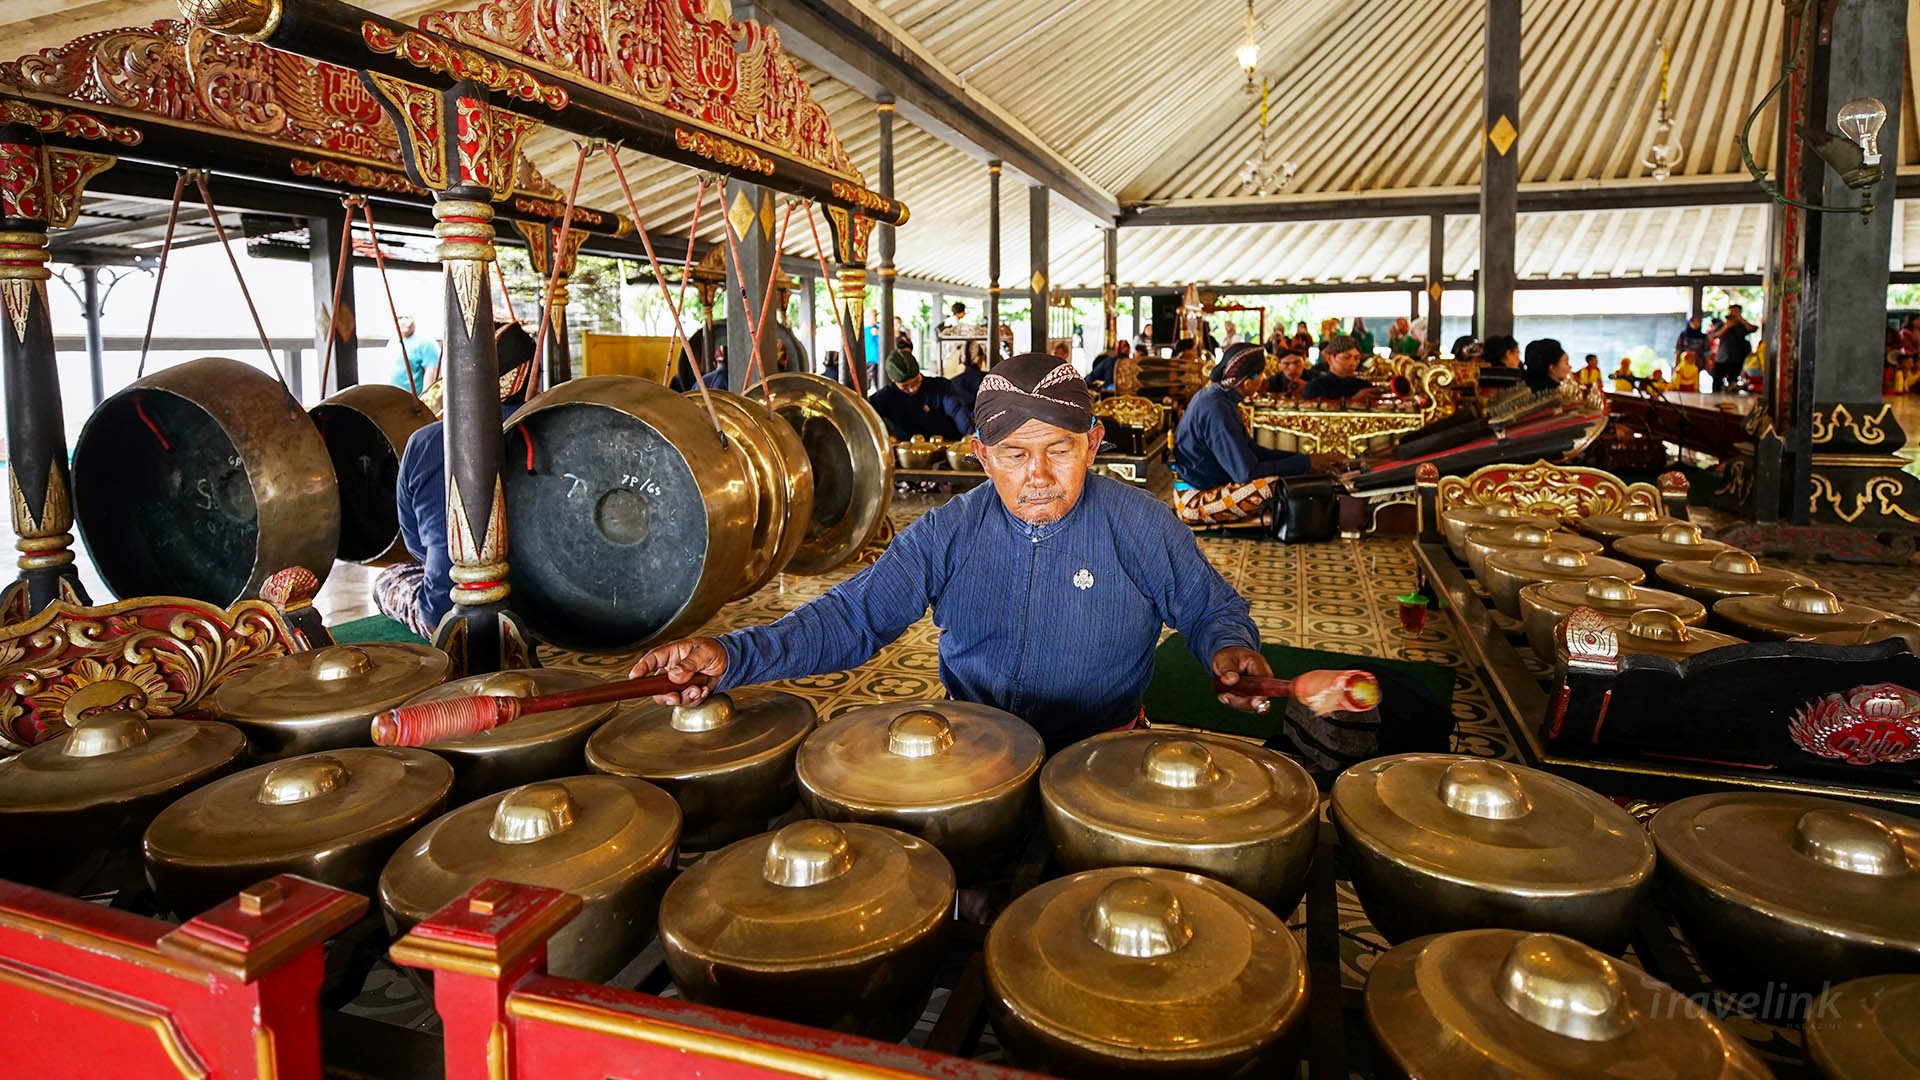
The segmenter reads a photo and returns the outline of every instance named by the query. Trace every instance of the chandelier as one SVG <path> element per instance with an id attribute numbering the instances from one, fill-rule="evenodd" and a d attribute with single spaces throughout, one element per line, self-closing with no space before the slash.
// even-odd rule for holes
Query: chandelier
<path id="1" fill-rule="evenodd" d="M 1256 91 L 1255 81 L 1260 49 L 1257 39 L 1257 32 L 1260 28 L 1254 16 L 1254 0 L 1246 0 L 1246 8 L 1243 41 L 1235 49 L 1236 59 L 1245 76 L 1244 90 L 1250 95 Z"/>
<path id="2" fill-rule="evenodd" d="M 1266 79 L 1261 79 L 1258 89 L 1260 100 L 1257 149 L 1255 155 L 1246 162 L 1239 177 L 1243 190 L 1254 195 L 1265 196 L 1290 185 L 1295 173 L 1295 166 L 1290 162 L 1282 162 L 1276 170 L 1270 161 L 1268 148 L 1269 102 L 1270 87 Z"/>
<path id="3" fill-rule="evenodd" d="M 1643 165 L 1650 170 L 1651 177 L 1657 181 L 1667 180 L 1682 161 L 1683 148 L 1675 136 L 1669 108 L 1669 90 L 1670 56 L 1664 42 L 1660 42 L 1660 87 L 1654 126 Z"/>

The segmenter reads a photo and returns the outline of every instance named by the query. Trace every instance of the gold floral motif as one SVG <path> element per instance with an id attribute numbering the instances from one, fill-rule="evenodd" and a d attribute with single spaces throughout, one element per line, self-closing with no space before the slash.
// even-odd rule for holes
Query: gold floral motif
<path id="1" fill-rule="evenodd" d="M 1354 411 L 1334 411 L 1288 408 L 1257 408 L 1252 411 L 1252 423 L 1255 428 L 1286 433 L 1312 445 L 1308 452 L 1342 452 L 1351 455 L 1363 454 L 1374 440 L 1408 433 L 1425 425 L 1421 414 L 1358 410 Z"/>
<path id="2" fill-rule="evenodd" d="M 28 321 L 34 306 L 45 304 L 44 282 L 25 278 L 7 277 L 0 279 L 0 303 L 4 304 L 10 326 L 16 339 L 24 344 Z"/>
<path id="3" fill-rule="evenodd" d="M 443 190 L 449 185 L 443 105 L 440 94 L 426 87 L 378 72 L 368 72 L 368 79 L 395 127 L 404 129 L 411 154 L 410 177 L 428 189 Z"/>
<path id="4" fill-rule="evenodd" d="M 674 134 L 675 144 L 678 149 L 699 155 L 722 165 L 754 171 L 770 176 L 775 173 L 775 164 L 772 159 L 736 142 L 706 133 L 676 128 Z"/>
<path id="5" fill-rule="evenodd" d="M 1856 418 L 1845 404 L 1837 404 L 1826 410 L 1815 409 L 1812 418 L 1812 445 L 1830 444 L 1843 432 L 1850 433 L 1853 441 L 1864 446 L 1877 446 L 1885 442 L 1889 434 L 1884 425 L 1891 415 L 1892 407 L 1889 403 L 1882 405 L 1879 411 Z"/>
<path id="6" fill-rule="evenodd" d="M 1809 507 L 1812 513 L 1819 514 L 1823 500 L 1835 517 L 1845 524 L 1855 524 L 1870 508 L 1883 519 L 1900 519 L 1912 524 L 1920 524 L 1920 518 L 1897 502 L 1906 493 L 1904 476 L 1897 474 L 1882 474 L 1869 479 L 1860 492 L 1853 497 L 1850 510 L 1843 504 L 1844 497 L 1823 473 L 1815 472 L 1812 477 Z"/>
<path id="7" fill-rule="evenodd" d="M 28 124 L 43 133 L 111 142 L 130 147 L 139 145 L 144 137 L 136 128 L 109 124 L 90 114 L 41 105 L 16 99 L 0 100 L 0 115 L 6 122 Z"/>
<path id="8" fill-rule="evenodd" d="M 165 717 L 191 713 L 220 682 L 247 664 L 294 651 L 293 637 L 275 610 L 263 601 L 242 601 L 228 610 L 184 598 L 145 598 L 97 607 L 85 607 L 60 599 L 29 620 L 0 628 L 0 743 L 16 750 L 64 731 L 83 709 L 109 705 L 137 693 L 149 715 Z"/>
<path id="9" fill-rule="evenodd" d="M 290 162 L 291 171 L 298 176 L 370 190 L 380 190 L 403 194 L 425 194 L 425 190 L 407 179 L 404 175 L 331 160 L 314 160 L 295 157 Z"/>
<path id="10" fill-rule="evenodd" d="M 558 222 L 565 216 L 566 208 L 564 201 L 526 195 L 516 195 L 511 202 L 514 208 L 523 213 L 538 215 Z M 577 205 L 573 209 L 573 219 L 577 226 L 584 224 L 597 228 L 607 224 L 609 215 Z"/>
<path id="11" fill-rule="evenodd" d="M 895 203 L 891 200 L 862 186 L 841 181 L 835 181 L 830 187 L 835 197 L 863 210 L 876 210 L 884 213 L 889 211 Z"/>
<path id="12" fill-rule="evenodd" d="M 591 85 L 640 109 L 707 128 L 854 182 L 863 181 L 834 132 L 826 113 L 782 46 L 778 31 L 753 21 L 731 22 L 710 16 L 704 7 L 679 0 L 487 0 L 467 10 L 423 15 L 419 29 L 488 52 L 511 57 L 550 76 Z"/>
<path id="13" fill-rule="evenodd" d="M 375 52 L 396 56 L 418 67 L 459 80 L 467 80 L 526 101 L 545 105 L 556 110 L 563 109 L 569 104 L 569 96 L 563 88 L 543 83 L 531 72 L 474 51 L 452 47 L 437 39 L 414 31 L 395 32 L 381 23 L 366 19 L 361 26 L 363 41 Z"/>
<path id="14" fill-rule="evenodd" d="M 1563 520 L 1618 512 L 1631 505 L 1659 505 L 1659 490 L 1645 483 L 1628 485 L 1608 472 L 1583 467 L 1561 466 L 1541 460 L 1526 466 L 1500 464 L 1483 467 L 1468 477 L 1446 477 L 1439 480 L 1437 508 L 1442 511 L 1460 506 L 1506 506 L 1529 513 L 1558 517 Z"/>

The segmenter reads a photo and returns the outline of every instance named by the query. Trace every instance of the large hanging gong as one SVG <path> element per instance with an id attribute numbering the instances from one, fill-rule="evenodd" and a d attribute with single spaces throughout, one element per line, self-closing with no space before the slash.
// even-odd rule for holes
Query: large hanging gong
<path id="1" fill-rule="evenodd" d="M 689 358 L 698 361 L 701 372 L 712 371 L 719 346 L 725 346 L 727 339 L 727 320 L 721 318 L 712 324 L 714 350 L 709 351 L 706 327 L 697 328 L 686 341 L 686 350 L 680 359 L 673 385 L 682 389 L 691 388 L 693 376 Z M 769 325 L 764 333 L 771 333 L 778 347 L 784 347 L 788 358 L 780 371 L 803 372 L 810 370 L 809 354 L 799 338 L 789 327 L 774 322 L 770 314 Z"/>
<path id="2" fill-rule="evenodd" d="M 755 500 L 754 532 L 741 582 L 729 598 L 738 599 L 753 594 L 788 565 L 806 538 L 813 505 L 813 470 L 799 436 L 792 426 L 770 414 L 760 402 L 726 392 L 708 391 L 707 395 L 728 441 L 728 449 L 738 457 Z M 699 402 L 700 390 L 687 391 L 689 397 Z"/>
<path id="3" fill-rule="evenodd" d="M 821 574 L 844 564 L 877 535 L 887 518 L 892 486 L 892 460 L 885 425 L 870 404 L 852 388 L 812 374 L 791 372 L 776 374 L 766 381 L 774 413 L 786 420 L 799 434 L 813 471 L 814 497 L 811 521 L 801 546 L 787 567 L 788 573 Z M 756 386 L 748 395 L 758 397 L 761 392 Z"/>
<path id="4" fill-rule="evenodd" d="M 513 609 L 540 638 L 566 649 L 624 651 L 691 630 L 707 620 L 738 588 L 752 539 L 756 504 L 738 458 L 727 450 L 700 403 L 636 376 L 596 376 L 563 383 L 516 412 L 507 423 L 505 477 Z"/>
<path id="5" fill-rule="evenodd" d="M 407 553 L 399 531 L 396 492 L 401 456 L 412 433 L 436 420 L 431 411 L 408 389 L 387 384 L 364 384 L 343 389 L 308 411 L 324 440 L 338 481 L 341 512 L 339 559 L 371 565 L 386 565 L 406 558 Z"/>
<path id="6" fill-rule="evenodd" d="M 327 578 L 341 537 L 341 507 L 329 451 L 307 414 L 273 376 L 235 360 L 207 356 L 146 376 L 106 400 L 87 421 L 76 442 L 72 472 L 75 520 L 105 584 L 120 598 L 175 594 L 225 606 L 255 594 L 268 575 L 296 565 Z"/>

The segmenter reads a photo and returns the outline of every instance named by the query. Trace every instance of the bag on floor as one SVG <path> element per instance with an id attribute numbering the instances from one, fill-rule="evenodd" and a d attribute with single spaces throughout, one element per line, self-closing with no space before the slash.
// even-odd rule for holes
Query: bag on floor
<path id="1" fill-rule="evenodd" d="M 1338 508 L 1336 487 L 1331 477 L 1323 474 L 1305 474 L 1280 479 L 1273 498 L 1272 538 L 1284 543 L 1315 543 L 1334 539 L 1338 532 Z"/>

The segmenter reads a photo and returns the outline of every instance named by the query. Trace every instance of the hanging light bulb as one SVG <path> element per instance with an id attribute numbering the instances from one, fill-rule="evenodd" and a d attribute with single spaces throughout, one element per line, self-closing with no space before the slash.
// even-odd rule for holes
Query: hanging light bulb
<path id="1" fill-rule="evenodd" d="M 1656 107 L 1655 123 L 1643 165 L 1650 170 L 1650 176 L 1657 181 L 1667 180 L 1681 163 L 1683 149 L 1674 135 L 1674 127 L 1669 110 L 1669 89 L 1670 55 L 1662 41 L 1659 45 L 1660 53 L 1660 92 Z"/>
<path id="2" fill-rule="evenodd" d="M 1880 164 L 1881 158 L 1878 143 L 1878 135 L 1887 118 L 1887 109 L 1882 101 L 1869 97 L 1852 100 L 1841 106 L 1837 116 L 1837 123 L 1841 133 L 1862 150 L 1862 165 L 1869 167 Z"/>
<path id="3" fill-rule="evenodd" d="M 1258 26 L 1254 14 L 1254 0 L 1247 0 L 1243 41 L 1235 50 L 1236 59 L 1245 76 L 1244 90 L 1250 94 L 1257 91 L 1255 78 L 1259 59 L 1260 47 L 1256 37 Z"/>

